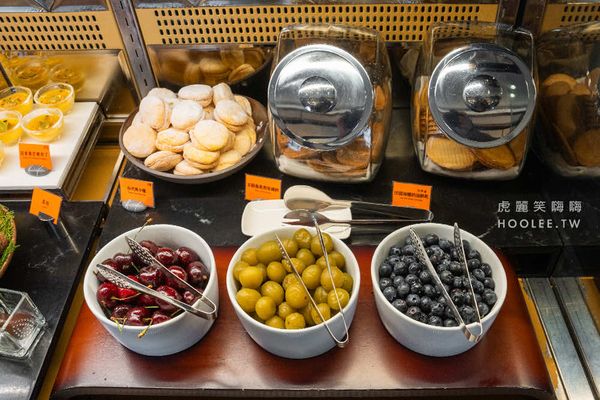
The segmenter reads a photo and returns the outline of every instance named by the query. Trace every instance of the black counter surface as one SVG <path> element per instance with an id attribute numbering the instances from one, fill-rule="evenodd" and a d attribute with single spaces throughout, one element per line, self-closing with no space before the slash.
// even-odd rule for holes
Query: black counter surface
<path id="1" fill-rule="evenodd" d="M 63 202 L 61 210 L 60 222 L 64 228 L 58 227 L 54 230 L 28 212 L 30 203 L 22 201 L 0 201 L 15 213 L 18 247 L 5 275 L 0 280 L 0 287 L 27 292 L 46 319 L 47 326 L 29 360 L 19 361 L 0 358 L 0 400 L 17 400 L 35 398 L 42 382 L 54 347 L 57 341 L 74 293 L 90 249 L 91 243 L 97 232 L 97 228 L 104 209 L 103 202 L 81 202 L 75 203 Z"/>

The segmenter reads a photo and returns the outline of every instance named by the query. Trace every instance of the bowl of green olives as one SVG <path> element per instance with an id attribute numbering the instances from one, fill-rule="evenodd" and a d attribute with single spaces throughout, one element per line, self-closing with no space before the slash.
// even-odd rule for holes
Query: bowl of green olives
<path id="1" fill-rule="evenodd" d="M 357 260 L 348 246 L 339 239 L 323 234 L 331 268 L 331 275 L 314 229 L 291 227 L 282 227 L 253 237 L 244 243 L 233 256 L 228 268 L 226 279 L 227 292 L 238 318 L 252 339 L 266 351 L 285 358 L 302 359 L 318 356 L 335 347 L 336 343 L 329 334 L 325 324 L 339 340 L 345 335 L 343 316 L 350 328 L 356 309 L 360 282 L 360 272 Z M 304 288 L 294 273 L 292 267 L 283 258 L 276 240 L 276 235 L 280 238 L 293 263 L 309 293 Z M 315 309 L 308 295 L 314 299 L 319 311 Z"/>

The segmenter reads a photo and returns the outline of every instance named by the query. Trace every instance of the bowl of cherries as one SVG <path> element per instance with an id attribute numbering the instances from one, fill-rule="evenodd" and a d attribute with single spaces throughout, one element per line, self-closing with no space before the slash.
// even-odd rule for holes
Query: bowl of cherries
<path id="1" fill-rule="evenodd" d="M 487 333 L 502 307 L 507 291 L 506 273 L 500 260 L 493 250 L 480 239 L 465 231 L 461 230 L 468 274 L 464 265 L 459 262 L 460 256 L 453 240 L 454 226 L 434 223 L 423 223 L 401 228 L 387 236 L 376 249 L 372 259 L 371 272 L 374 296 L 379 316 L 388 332 L 400 343 L 413 351 L 430 356 L 450 356 L 464 352 L 476 345 L 475 341 L 468 341 L 459 325 L 459 319 L 449 305 L 441 289 L 425 265 L 421 263 L 416 255 L 416 247 L 408 233 L 411 228 L 418 234 L 428 257 L 437 275 L 464 322 L 474 332 L 480 333 L 479 328 L 473 324 L 480 315 L 482 327 L 481 337 Z"/>
<path id="2" fill-rule="evenodd" d="M 202 310 L 209 311 L 201 299 L 179 282 L 166 276 L 157 265 L 147 265 L 129 249 L 126 237 L 133 238 L 176 276 L 187 282 L 218 307 L 218 283 L 214 256 L 208 244 L 196 233 L 181 227 L 163 224 L 146 226 L 128 231 L 117 237 L 100 249 L 88 267 L 84 279 L 84 296 L 88 307 L 109 333 L 124 346 L 137 353 L 153 356 L 167 355 L 183 351 L 201 340 L 211 327 L 214 320 L 198 318 L 167 302 L 129 288 L 120 287 L 107 280 L 96 268 L 96 264 L 102 264 L 121 273 L 131 279 L 167 296 Z"/>

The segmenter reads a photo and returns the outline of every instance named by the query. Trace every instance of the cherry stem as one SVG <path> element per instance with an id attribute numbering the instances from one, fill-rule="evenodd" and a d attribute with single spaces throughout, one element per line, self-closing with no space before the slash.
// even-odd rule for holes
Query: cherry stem
<path id="1" fill-rule="evenodd" d="M 152 318 L 147 318 L 143 319 L 145 320 L 149 319 L 150 321 L 148 325 L 138 334 L 138 338 L 140 338 L 144 337 L 147 332 L 152 324 Z"/>

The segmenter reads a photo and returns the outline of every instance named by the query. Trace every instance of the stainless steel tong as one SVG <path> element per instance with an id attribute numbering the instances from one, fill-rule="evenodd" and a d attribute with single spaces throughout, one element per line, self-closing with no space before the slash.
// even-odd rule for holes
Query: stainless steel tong
<path id="1" fill-rule="evenodd" d="M 480 314 L 475 299 L 475 294 L 472 286 L 464 252 L 464 248 L 458 226 L 455 222 L 454 227 L 454 242 L 459 252 L 459 261 L 465 269 L 467 277 L 469 281 L 470 294 L 477 317 L 477 321 L 467 325 L 464 321 L 460 313 L 440 279 L 429 258 L 418 234 L 411 228 L 409 235 L 415 248 L 415 254 L 420 262 L 425 265 L 428 271 L 440 289 L 448 305 L 451 309 L 457 320 L 460 328 L 468 341 L 477 343 L 482 338 L 483 330 Z M 477 332 L 473 332 L 472 328 L 477 328 Z"/>
<path id="2" fill-rule="evenodd" d="M 307 226 L 313 226 L 316 219 L 316 224 L 323 228 L 340 225 L 361 226 L 372 226 L 393 225 L 408 224 L 422 222 L 424 221 L 420 219 L 413 220 L 397 218 L 362 219 L 338 220 L 332 219 L 320 213 L 303 210 L 294 210 L 285 214 L 283 222 L 288 225 Z"/>

